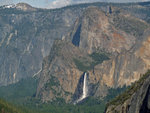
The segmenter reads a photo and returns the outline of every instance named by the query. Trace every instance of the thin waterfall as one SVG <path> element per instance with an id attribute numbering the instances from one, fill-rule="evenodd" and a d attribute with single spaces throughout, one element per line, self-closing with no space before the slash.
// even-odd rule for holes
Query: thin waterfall
<path id="1" fill-rule="evenodd" d="M 84 99 L 88 96 L 88 91 L 87 78 L 87 73 L 85 72 L 84 76 L 83 87 L 83 91 L 82 95 L 74 104 L 78 103 Z"/>
<path id="2" fill-rule="evenodd" d="M 87 73 L 84 74 L 84 79 L 83 90 L 83 94 L 81 98 L 81 100 L 87 97 L 87 90 L 88 92 L 87 85 Z"/>

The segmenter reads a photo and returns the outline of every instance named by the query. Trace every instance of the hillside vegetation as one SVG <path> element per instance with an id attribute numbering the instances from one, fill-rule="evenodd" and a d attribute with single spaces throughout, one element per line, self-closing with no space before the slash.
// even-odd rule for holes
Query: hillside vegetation
<path id="1" fill-rule="evenodd" d="M 107 102 L 107 106 L 115 105 L 116 106 L 122 104 L 128 99 L 139 89 L 140 89 L 144 82 L 150 74 L 150 70 L 148 70 L 147 73 L 144 74 L 140 79 L 141 80 L 139 80 L 130 86 L 126 91 L 119 95 L 111 101 L 108 103 Z"/>
<path id="2" fill-rule="evenodd" d="M 25 113 L 23 112 L 18 108 L 13 106 L 14 105 L 9 104 L 1 99 L 0 100 L 0 113 Z"/>
<path id="3" fill-rule="evenodd" d="M 95 99 L 92 97 L 90 97 L 85 100 L 81 103 L 77 105 L 70 104 L 66 104 L 63 100 L 64 99 L 59 98 L 57 101 L 53 102 L 43 103 L 37 98 L 35 98 L 35 95 L 37 83 L 37 79 L 35 78 L 28 78 L 26 79 L 21 81 L 15 84 L 3 87 L 0 87 L 0 98 L 1 98 L 5 99 L 3 100 L 0 99 L 0 113 L 103 113 L 105 109 L 105 106 L 108 100 L 110 100 L 122 92 L 126 89 L 126 87 L 122 88 L 113 89 L 109 89 L 109 95 L 102 100 L 96 99 Z M 9 104 L 4 101 L 5 100 L 7 101 L 12 104 Z M 50 83 L 53 84 L 53 82 Z"/>

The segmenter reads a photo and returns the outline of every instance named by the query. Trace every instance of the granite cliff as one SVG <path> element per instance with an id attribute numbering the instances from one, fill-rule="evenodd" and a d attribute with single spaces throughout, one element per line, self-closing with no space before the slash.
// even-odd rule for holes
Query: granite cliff
<path id="1" fill-rule="evenodd" d="M 15 83 L 24 78 L 38 75 L 41 70 L 44 57 L 48 56 L 52 45 L 53 45 L 53 41 L 56 39 L 61 39 L 65 34 L 69 32 L 73 24 L 76 19 L 80 14 L 81 9 L 79 8 L 75 10 L 69 9 L 70 8 L 55 10 L 50 10 L 33 8 L 30 6 L 26 4 L 20 3 L 21 4 L 17 4 L 16 8 L 6 8 L 0 7 L 0 71 L 0 86 Z"/>
<path id="2" fill-rule="evenodd" d="M 127 86 L 131 84 L 139 79 L 141 74 L 145 73 L 150 67 L 148 62 L 150 61 L 149 57 L 150 53 L 149 44 L 149 25 L 147 22 L 125 13 L 124 11 L 114 7 L 113 14 L 103 12 L 103 11 L 96 7 L 88 7 L 85 11 L 81 17 L 76 20 L 73 30 L 61 40 L 57 41 L 54 45 L 51 51 L 49 56 L 45 58 L 40 76 L 40 80 L 37 91 L 37 97 L 40 97 L 44 102 L 53 101 L 58 99 L 63 98 L 65 102 L 71 102 L 77 99 L 81 96 L 83 84 L 80 82 L 83 82 L 83 73 L 86 72 L 88 73 L 88 84 L 89 92 L 88 96 L 93 96 L 96 98 L 102 98 L 106 96 L 108 92 L 107 89 L 110 88 L 116 88 L 121 87 L 125 85 Z"/>
<path id="3" fill-rule="evenodd" d="M 0 86 L 15 83 L 24 78 L 28 77 L 39 76 L 39 82 L 37 90 L 36 97 L 40 98 L 43 102 L 47 102 L 57 100 L 63 100 L 68 103 L 73 102 L 81 97 L 83 88 L 84 77 L 84 73 L 87 72 L 88 92 L 88 96 L 100 99 L 106 96 L 108 92 L 108 88 L 116 88 L 130 85 L 141 77 L 141 74 L 145 73 L 150 67 L 150 50 L 149 15 L 150 8 L 144 4 L 108 4 L 104 3 L 84 4 L 73 6 L 63 7 L 65 8 L 51 10 L 34 8 L 26 4 L 21 3 L 12 8 L 8 8 L 0 7 L 0 74 Z"/>
<path id="4" fill-rule="evenodd" d="M 134 19 L 129 16 L 128 19 L 122 13 L 116 14 L 117 11 L 114 11 L 114 13 L 110 15 L 109 13 L 106 13 L 96 7 L 90 7 L 84 12 L 82 17 L 79 19 L 77 21 L 75 25 L 76 25 L 72 33 L 71 32 L 72 43 L 80 48 L 84 48 L 90 54 L 94 52 L 105 51 L 109 53 L 120 53 L 123 49 L 128 50 L 132 47 L 136 40 L 134 35 L 127 33 L 124 29 L 131 29 L 129 25 L 128 28 L 125 25 L 123 30 L 119 28 L 118 28 L 117 24 L 126 24 L 117 20 L 121 19 L 125 21 L 127 21 L 131 24 L 134 24 L 129 21 L 133 21 Z M 81 29 L 78 37 L 75 35 L 77 34 L 79 29 Z M 138 24 L 144 24 L 143 27 L 146 23 L 136 20 L 141 23 Z M 137 26 L 134 26 L 133 29 L 136 29 Z M 77 43 L 78 41 L 78 45 Z"/>
<path id="5" fill-rule="evenodd" d="M 150 113 L 150 72 L 149 70 L 146 74 L 145 73 L 141 79 L 140 77 L 140 80 L 136 82 L 127 90 L 122 94 L 115 98 L 115 99 L 108 103 L 107 108 L 105 112 L 108 113 Z"/>
<path id="6" fill-rule="evenodd" d="M 66 34 L 70 35 L 69 39 L 73 38 L 74 34 L 79 27 L 82 22 L 81 35 L 80 48 L 86 47 L 86 49 L 91 54 L 94 50 L 99 51 L 105 49 L 109 52 L 120 52 L 122 48 L 129 49 L 135 42 L 135 37 L 137 36 L 128 33 L 124 33 L 125 30 L 116 29 L 117 26 L 123 28 L 123 26 L 116 25 L 115 30 L 109 31 L 109 26 L 111 30 L 112 25 L 110 22 L 108 15 L 103 14 L 108 12 L 108 6 L 113 6 L 124 9 L 124 14 L 129 14 L 136 16 L 144 21 L 149 22 L 149 3 L 145 4 L 138 3 L 132 4 L 120 4 L 98 3 L 84 4 L 72 6 L 64 7 L 65 8 L 51 10 L 35 8 L 27 4 L 23 3 L 20 3 L 15 6 L 0 6 L 0 52 L 0 86 L 15 83 L 21 79 L 29 76 L 33 76 L 38 75 L 41 70 L 44 57 L 48 56 L 52 45 L 55 39 L 65 39 Z M 89 13 L 83 15 L 83 17 L 77 20 L 82 14 L 88 6 L 95 6 L 99 7 L 102 11 L 100 12 L 95 10 L 93 15 Z M 120 34 L 128 40 L 128 37 L 133 37 L 131 42 L 126 40 L 124 44 L 124 42 L 121 38 L 118 40 L 113 38 L 109 41 L 109 37 L 115 37 L 115 35 L 120 38 Z M 102 36 L 106 37 L 107 42 L 102 39 L 98 39 L 98 36 Z M 139 29 L 137 32 L 135 31 L 132 33 L 141 33 L 144 31 Z M 132 31 L 133 23 L 132 26 L 129 27 L 128 32 Z M 106 24 L 101 26 L 97 24 L 102 22 Z M 124 20 L 120 19 L 123 25 L 125 25 Z M 111 40 L 116 40 L 120 42 L 115 43 Z M 85 35 L 88 35 L 88 41 L 86 40 Z M 88 28 L 89 24 L 91 29 L 82 29 L 84 28 Z M 95 36 L 97 37 L 94 39 L 89 37 Z M 118 48 L 114 46 L 118 43 Z M 141 28 L 141 25 L 136 27 Z M 91 22 L 86 24 L 89 20 Z M 100 15 L 96 17 L 96 14 Z M 96 24 L 97 28 L 94 28 Z M 101 43 L 101 46 L 97 45 Z M 111 44 L 111 47 L 107 46 Z M 93 27 L 90 25 L 91 24 L 93 24 Z M 113 34 L 115 32 L 118 34 Z M 84 41 L 87 43 L 82 43 Z M 94 43 L 90 44 L 89 42 Z M 95 16 L 95 18 L 91 16 Z"/>

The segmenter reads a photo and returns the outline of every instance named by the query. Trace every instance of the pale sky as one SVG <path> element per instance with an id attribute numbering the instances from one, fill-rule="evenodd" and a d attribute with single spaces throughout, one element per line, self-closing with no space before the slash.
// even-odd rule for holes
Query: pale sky
<path id="1" fill-rule="evenodd" d="M 31 5 L 31 6 L 43 8 L 57 8 L 62 7 L 68 5 L 80 3 L 95 2 L 99 2 L 97 1 L 104 2 L 133 2 L 146 1 L 150 1 L 148 0 L 0 0 L 0 5 L 12 4 L 13 3 L 15 4 L 21 2 L 27 3 Z"/>

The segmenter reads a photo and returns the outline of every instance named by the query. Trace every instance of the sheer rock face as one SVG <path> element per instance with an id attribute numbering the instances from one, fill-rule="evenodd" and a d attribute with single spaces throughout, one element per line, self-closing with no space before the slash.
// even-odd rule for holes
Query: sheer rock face
<path id="1" fill-rule="evenodd" d="M 79 48 L 84 48 L 90 54 L 96 51 L 104 50 L 110 53 L 119 53 L 123 50 L 128 50 L 135 44 L 135 40 L 136 40 L 134 36 L 126 33 L 126 32 L 120 29 L 118 29 L 112 24 L 117 24 L 113 22 L 113 18 L 102 11 L 95 7 L 91 7 L 86 10 L 81 18 L 76 21 L 75 27 L 72 33 L 71 34 L 72 39 L 76 38 L 77 39 L 79 40 Z M 81 27 L 81 31 L 79 33 L 78 39 L 76 34 L 78 31 L 79 27 Z M 116 16 L 118 16 L 117 14 Z"/>
<path id="2" fill-rule="evenodd" d="M 114 57 L 107 61 L 104 61 L 103 63 L 96 66 L 95 66 L 93 70 L 89 71 L 89 78 L 91 83 L 98 84 L 97 90 L 94 95 L 95 97 L 99 97 L 104 96 L 108 93 L 100 93 L 105 89 L 107 89 L 106 86 L 109 87 L 114 88 L 121 87 L 125 85 L 127 86 L 138 80 L 141 76 L 141 74 L 144 74 L 149 68 L 150 70 L 149 60 L 150 62 L 150 53 L 149 44 L 150 46 L 149 39 L 149 35 L 150 37 L 149 30 L 148 30 L 143 37 L 143 41 L 138 41 L 134 47 L 128 51 L 122 53 Z M 142 53 L 141 55 L 141 51 L 142 49 Z M 106 91 L 107 90 L 103 91 L 106 92 Z"/>
<path id="3" fill-rule="evenodd" d="M 43 101 L 53 101 L 57 99 L 58 98 L 64 98 L 66 102 L 71 102 L 71 96 L 73 96 L 80 78 L 83 73 L 84 72 L 79 71 L 74 63 L 74 58 L 85 57 L 87 54 L 83 51 L 85 50 L 81 50 L 76 47 L 69 42 L 59 41 L 55 41 L 54 45 L 51 51 L 51 53 L 44 61 L 43 65 L 43 69 L 40 77 L 40 81 L 37 92 L 37 96 L 39 96 L 41 97 Z M 51 83 L 54 82 L 54 84 Z"/>
<path id="4" fill-rule="evenodd" d="M 150 34 L 146 33 L 148 34 L 144 37 L 143 36 L 144 41 L 139 43 L 140 44 L 135 45 L 135 47 L 131 49 L 131 50 L 121 54 L 116 57 L 111 59 L 111 60 L 103 62 L 102 64 L 98 65 L 94 68 L 94 72 L 95 74 L 94 78 L 90 77 L 93 79 L 91 80 L 97 80 L 94 82 L 102 81 L 99 83 L 103 84 L 107 85 L 106 86 L 115 88 L 117 87 L 121 87 L 125 85 L 127 86 L 132 84 L 134 82 L 138 80 L 141 76 L 141 74 L 144 74 L 149 68 L 150 70 L 149 60 L 150 62 L 150 52 L 149 47 L 150 43 L 149 42 L 149 38 Z M 96 98 L 98 96 L 99 92 L 101 89 L 101 87 L 99 87 L 97 92 L 95 94 Z M 92 75 L 92 73 L 93 71 L 91 71 L 90 75 Z M 141 53 L 141 48 L 142 50 L 142 56 Z M 143 48 L 145 49 L 142 49 Z M 145 56 L 147 57 L 144 57 Z"/>
<path id="5" fill-rule="evenodd" d="M 35 76 L 39 74 L 41 70 L 44 57 L 48 56 L 54 40 L 59 39 L 61 39 L 64 35 L 68 33 L 71 28 L 71 27 L 76 19 L 80 14 L 81 9 L 80 8 L 75 10 L 69 9 L 69 8 L 62 10 L 53 11 L 44 9 L 40 9 L 40 11 L 29 11 L 25 12 L 21 10 L 17 10 L 16 8 L 12 9 L 4 9 L 0 8 L 0 71 L 0 86 L 15 83 L 24 78 L 29 77 Z"/>
<path id="6" fill-rule="evenodd" d="M 149 105 L 150 101 L 149 97 L 150 99 L 150 74 L 147 79 L 146 78 L 144 82 L 141 86 L 140 89 L 139 89 L 128 99 L 122 104 L 116 106 L 112 105 L 107 107 L 106 113 L 149 113 L 150 111 L 150 107 Z"/>
<path id="7" fill-rule="evenodd" d="M 61 48 L 55 53 L 52 49 L 49 56 L 44 60 L 42 72 L 40 75 L 40 80 L 37 92 L 37 97 L 41 97 L 43 101 L 52 101 L 58 98 L 63 98 L 67 102 L 71 102 L 76 90 L 78 88 L 78 84 L 79 80 L 84 72 L 79 70 L 76 65 L 73 59 L 75 58 L 78 59 L 85 58 L 92 61 L 91 57 L 88 55 L 94 52 L 100 52 L 102 51 L 110 54 L 110 60 L 105 61 L 88 70 L 89 88 L 93 88 L 93 91 L 90 90 L 90 95 L 97 97 L 103 97 L 107 95 L 107 91 L 108 87 L 111 88 L 116 88 L 121 87 L 125 85 L 129 85 L 139 79 L 141 74 L 145 73 L 150 67 L 149 63 L 150 59 L 149 39 L 150 33 L 149 35 L 149 30 L 145 31 L 148 26 L 149 25 L 145 22 L 129 15 L 122 15 L 125 13 L 114 14 L 110 15 L 106 15 L 105 13 L 94 7 L 89 7 L 91 8 L 87 8 L 82 17 L 78 19 L 75 23 L 75 27 L 74 27 L 72 32 L 65 37 L 63 41 L 60 41 L 53 46 L 55 49 L 55 46 L 59 46 Z M 141 31 L 144 35 L 142 36 L 135 32 L 142 24 L 144 27 Z M 60 85 L 56 86 L 50 83 L 54 76 L 56 80 Z M 140 24 L 134 25 L 134 20 Z M 116 15 L 118 19 L 118 24 L 116 20 Z M 63 43 L 67 41 L 65 40 L 69 41 L 67 43 Z M 132 32 L 128 30 L 134 30 Z M 69 40 L 71 36 L 71 41 Z"/>

